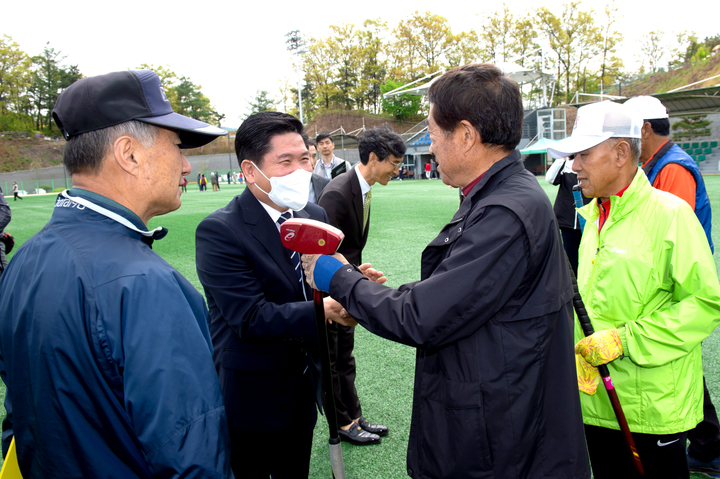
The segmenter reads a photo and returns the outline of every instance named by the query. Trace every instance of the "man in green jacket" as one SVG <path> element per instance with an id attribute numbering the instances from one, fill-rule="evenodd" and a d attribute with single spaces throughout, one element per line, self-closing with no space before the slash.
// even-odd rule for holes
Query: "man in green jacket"
<path id="1" fill-rule="evenodd" d="M 618 104 L 606 101 L 579 108 L 573 135 L 547 150 L 556 158 L 575 155 L 573 166 L 584 196 L 597 199 L 579 210 L 586 222 L 579 253 L 578 286 L 596 333 L 585 339 L 578 323 L 575 328 L 578 375 L 587 444 L 595 478 L 614 477 L 631 477 L 635 474 L 630 453 L 625 444 L 608 398 L 604 392 L 596 393 L 598 381 L 596 366 L 607 363 L 646 473 L 646 477 L 689 477 L 685 451 L 687 432 L 702 420 L 703 397 L 701 343 L 720 322 L 720 288 L 714 263 L 703 229 L 687 203 L 673 195 L 652 188 L 642 170 L 638 168 L 642 119 L 635 118 Z"/>

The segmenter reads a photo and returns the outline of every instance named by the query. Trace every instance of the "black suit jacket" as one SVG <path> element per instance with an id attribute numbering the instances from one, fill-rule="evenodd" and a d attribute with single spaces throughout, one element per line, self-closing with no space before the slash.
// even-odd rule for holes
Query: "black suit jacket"
<path id="1" fill-rule="evenodd" d="M 317 416 L 315 404 L 319 396 L 319 359 L 311 289 L 303 282 L 299 282 L 287 251 L 282 244 L 276 225 L 257 199 L 247 189 L 225 207 L 216 211 L 202 221 L 196 230 L 196 263 L 198 276 L 204 288 L 209 308 L 209 327 L 214 348 L 214 359 L 224 396 L 230 428 L 248 431 L 273 431 L 287 426 L 292 417 L 303 417 L 295 426 L 299 428 L 313 427 Z M 328 222 L 325 212 L 318 205 L 308 204 L 304 210 L 295 212 L 294 216 Z M 307 409 L 306 413 L 298 415 L 297 407 Z"/>
<path id="2" fill-rule="evenodd" d="M 323 207 L 327 213 L 329 223 L 343 231 L 345 237 L 338 250 L 351 264 L 358 265 L 362 263 L 361 253 L 367 241 L 369 226 L 369 217 L 368 226 L 363 232 L 363 199 L 360 185 L 355 168 L 336 177 L 326 186 L 317 204 Z"/>
<path id="3" fill-rule="evenodd" d="M 316 201 L 319 199 L 324 188 L 329 184 L 330 180 L 323 176 L 313 173 L 311 179 L 311 186 L 313 189 Z"/>

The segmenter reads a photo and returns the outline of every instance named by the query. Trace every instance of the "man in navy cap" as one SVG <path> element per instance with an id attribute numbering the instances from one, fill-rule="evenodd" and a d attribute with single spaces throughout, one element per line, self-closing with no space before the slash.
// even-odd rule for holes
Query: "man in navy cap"
<path id="1" fill-rule="evenodd" d="M 147 230 L 148 220 L 180 207 L 180 184 L 191 168 L 180 148 L 198 147 L 227 132 L 173 112 L 156 74 L 150 71 L 127 71 L 80 79 L 59 96 L 52 115 L 67 141 L 63 162 L 72 175 L 73 188 L 60 193 L 48 225 L 22 246 L 3 275 L 0 285 L 0 374 L 7 387 L 6 406 L 9 419 L 3 431 L 3 452 L 14 435 L 20 469 L 25 478 L 51 477 L 149 478 L 154 477 L 230 477 L 229 436 L 220 387 L 214 368 L 204 300 L 194 287 L 151 249 L 152 242 L 167 235 L 163 227 Z"/>

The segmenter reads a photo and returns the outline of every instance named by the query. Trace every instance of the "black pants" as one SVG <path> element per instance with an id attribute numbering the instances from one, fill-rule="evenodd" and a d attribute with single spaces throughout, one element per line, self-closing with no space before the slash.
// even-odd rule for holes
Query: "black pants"
<path id="1" fill-rule="evenodd" d="M 574 274 L 577 278 L 578 261 L 579 247 L 581 241 L 582 231 L 568 228 L 560 228 L 564 248 L 569 261 L 572 266 Z"/>
<path id="2" fill-rule="evenodd" d="M 693 429 L 688 432 L 688 438 L 690 442 L 688 449 L 688 453 L 693 457 L 701 461 L 708 462 L 720 457 L 720 426 L 717 414 L 706 385 L 704 377 L 703 376 L 704 396 L 704 402 L 703 406 L 704 420 Z"/>
<path id="3" fill-rule="evenodd" d="M 284 428 L 278 431 L 246 431 L 230 428 L 231 450 L 231 466 L 236 479 L 298 479 L 308 478 L 314 428 L 315 422 L 309 422 L 308 412 L 315 408 L 315 397 L 308 392 L 297 405 L 292 418 Z"/>
<path id="4" fill-rule="evenodd" d="M 356 363 L 353 354 L 355 328 L 341 325 L 337 323 L 327 325 L 333 383 L 332 387 L 337 413 L 338 426 L 342 427 L 349 424 L 355 419 L 361 416 L 362 412 L 355 385 L 356 373 Z"/>
<path id="5" fill-rule="evenodd" d="M 689 478 L 689 471 L 685 451 L 685 446 L 687 439 L 687 431 L 678 434 L 660 435 L 633 433 L 633 437 L 645 471 L 645 479 L 655 478 L 670 479 L 674 478 L 685 479 Z M 625 442 L 622 431 L 605 428 L 585 425 L 585 433 L 593 474 L 595 479 L 637 478 L 641 477 L 636 473 L 630 451 Z"/>

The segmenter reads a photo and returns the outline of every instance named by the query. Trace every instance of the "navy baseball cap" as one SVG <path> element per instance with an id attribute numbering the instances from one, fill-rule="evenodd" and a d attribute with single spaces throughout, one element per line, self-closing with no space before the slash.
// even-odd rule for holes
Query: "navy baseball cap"
<path id="1" fill-rule="evenodd" d="M 227 135 L 227 131 L 208 124 L 173 112 L 158 76 L 155 72 L 146 70 L 116 72 L 80 79 L 64 90 L 58 98 L 52 112 L 53 118 L 66 140 L 83 133 L 110 127 L 129 121 L 134 120 L 170 129 L 177 132 L 181 141 L 180 148 L 193 148 L 203 146 L 219 136 Z"/>

